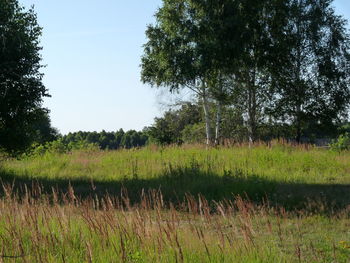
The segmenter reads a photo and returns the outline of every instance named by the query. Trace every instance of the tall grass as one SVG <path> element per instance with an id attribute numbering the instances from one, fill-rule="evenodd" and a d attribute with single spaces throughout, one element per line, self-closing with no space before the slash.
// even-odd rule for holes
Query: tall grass
<path id="1" fill-rule="evenodd" d="M 156 177 L 163 173 L 165 168 L 188 167 L 196 165 L 204 172 L 211 172 L 221 176 L 231 171 L 241 171 L 245 174 L 254 174 L 260 177 L 278 181 L 289 182 L 314 183 L 350 183 L 350 156 L 348 152 L 339 153 L 315 148 L 305 149 L 284 145 L 277 145 L 273 147 L 258 146 L 251 149 L 245 147 L 223 148 L 205 150 L 201 147 L 174 147 L 162 148 L 150 147 L 136 150 L 100 151 L 77 151 L 70 154 L 53 154 L 49 153 L 42 156 L 10 161 L 4 164 L 5 168 L 15 171 L 19 175 L 34 178 L 56 179 L 56 178 L 73 180 L 77 179 L 86 180 L 92 179 L 100 182 L 136 178 L 148 179 Z"/>
<path id="2" fill-rule="evenodd" d="M 49 154 L 18 160 L 9 160 L 2 162 L 0 169 L 2 185 L 0 204 L 0 262 L 249 262 L 349 262 L 350 254 L 350 156 L 349 152 L 338 153 L 322 149 L 284 145 L 265 146 L 261 145 L 250 148 L 243 147 L 206 149 L 200 146 L 169 147 L 165 148 L 150 147 L 136 150 L 102 151 L 76 151 L 69 154 Z"/>
<path id="3" fill-rule="evenodd" d="M 238 197 L 233 200 L 225 200 L 215 203 L 215 212 L 204 197 L 187 195 L 183 203 L 177 205 L 182 209 L 175 209 L 173 204 L 164 201 L 162 195 L 159 191 L 144 192 L 138 205 L 131 206 L 130 201 L 126 195 L 119 197 L 108 196 L 82 199 L 75 196 L 74 189 L 70 188 L 66 193 L 59 193 L 54 190 L 49 196 L 37 195 L 43 190 L 38 187 L 33 188 L 20 198 L 13 192 L 11 186 L 4 186 L 6 195 L 0 202 L 0 226 L 1 246 L 0 261 L 5 262 L 154 262 L 333 262 L 348 262 L 350 255 L 349 224 L 348 209 L 331 217 L 312 216 L 300 211 L 296 214 L 271 207 L 267 204 L 257 205 Z"/>
<path id="4" fill-rule="evenodd" d="M 338 153 L 323 149 L 299 147 L 294 147 L 287 145 L 276 145 L 271 147 L 259 146 L 250 149 L 246 147 L 222 148 L 206 150 L 199 146 L 159 148 L 150 147 L 137 150 L 101 151 L 77 151 L 70 154 L 51 154 L 19 160 L 8 161 L 3 164 L 2 179 L 22 181 L 38 180 L 50 189 L 53 185 L 68 186 L 69 182 L 75 187 L 77 192 L 88 195 L 94 189 L 94 194 L 117 193 L 123 187 L 128 189 L 130 198 L 137 198 L 143 189 L 160 189 L 166 198 L 171 200 L 182 199 L 187 192 L 196 195 L 200 193 L 210 200 L 218 200 L 238 194 L 242 196 L 247 195 L 250 199 L 258 200 L 268 196 L 271 201 L 294 204 L 302 202 L 308 199 L 318 199 L 329 196 L 328 200 L 346 205 L 350 200 L 350 156 L 348 152 Z"/>

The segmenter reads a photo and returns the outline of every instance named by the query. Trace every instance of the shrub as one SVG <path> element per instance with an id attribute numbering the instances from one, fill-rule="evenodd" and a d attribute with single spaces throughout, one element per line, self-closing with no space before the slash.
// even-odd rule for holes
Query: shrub
<path id="1" fill-rule="evenodd" d="M 345 134 L 340 135 L 337 140 L 333 141 L 333 143 L 331 145 L 331 149 L 333 150 L 340 151 L 349 150 L 350 148 L 350 135 L 349 133 L 345 133 Z"/>
<path id="2" fill-rule="evenodd" d="M 204 123 L 197 123 L 199 124 L 188 125 L 183 129 L 182 134 L 182 140 L 187 143 L 202 143 L 205 141 L 206 137 L 205 131 L 205 127 Z"/>
<path id="3" fill-rule="evenodd" d="M 89 143 L 86 141 L 81 141 L 66 143 L 62 141 L 64 140 L 59 139 L 58 140 L 50 142 L 48 142 L 44 144 L 36 144 L 32 145 L 31 149 L 26 153 L 25 152 L 25 156 L 40 156 L 48 153 L 61 154 L 67 153 L 76 150 L 94 151 L 100 149 L 98 145 L 93 143 Z"/>

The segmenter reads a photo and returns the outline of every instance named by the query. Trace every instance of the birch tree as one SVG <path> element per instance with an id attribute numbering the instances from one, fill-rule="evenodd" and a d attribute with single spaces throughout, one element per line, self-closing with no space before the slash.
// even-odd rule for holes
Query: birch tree
<path id="1" fill-rule="evenodd" d="M 218 97 L 213 96 L 213 91 L 222 88 L 215 86 L 221 84 L 221 72 L 225 72 L 227 66 L 235 56 L 241 53 L 241 43 L 243 26 L 239 8 L 239 1 L 220 0 L 216 1 L 206 0 L 164 0 L 163 5 L 156 14 L 156 24 L 148 26 L 146 33 L 148 42 L 144 46 L 144 52 L 141 65 L 142 69 L 141 78 L 144 83 L 148 83 L 153 86 L 167 88 L 173 92 L 183 89 L 188 89 L 198 96 L 201 100 L 205 117 L 207 144 L 213 144 L 213 122 L 210 112 L 210 101 L 215 100 L 218 107 L 216 125 L 216 142 L 218 141 L 220 125 L 220 111 L 221 103 Z"/>
<path id="2" fill-rule="evenodd" d="M 331 126 L 338 120 L 341 114 L 346 113 L 350 99 L 349 81 L 350 71 L 350 42 L 345 20 L 340 16 L 336 15 L 332 5 L 333 0 L 290 0 L 284 2 L 287 10 L 285 23 L 280 23 L 281 32 L 276 38 L 279 42 L 279 50 L 283 51 L 283 59 L 274 73 L 273 77 L 275 81 L 274 85 L 276 90 L 273 100 L 274 111 L 276 116 L 293 124 L 295 131 L 295 140 L 300 143 L 303 133 L 303 129 L 310 123 L 315 123 L 326 126 Z"/>

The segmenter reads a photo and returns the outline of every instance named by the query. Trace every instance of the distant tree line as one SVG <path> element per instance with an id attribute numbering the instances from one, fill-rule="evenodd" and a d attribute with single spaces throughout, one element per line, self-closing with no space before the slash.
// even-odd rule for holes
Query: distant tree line
<path id="1" fill-rule="evenodd" d="M 60 140 L 63 143 L 67 145 L 81 142 L 85 142 L 89 144 L 94 144 L 103 150 L 113 150 L 122 148 L 131 149 L 129 148 L 140 147 L 145 146 L 148 140 L 147 134 L 139 131 L 131 130 L 124 132 L 122 128 L 116 132 L 108 132 L 104 131 L 98 132 L 85 132 L 81 131 L 68 134 L 61 137 Z"/>
<path id="2" fill-rule="evenodd" d="M 109 132 L 105 131 L 97 132 L 80 131 L 61 135 L 49 126 L 46 117 L 44 123 L 47 125 L 39 125 L 40 129 L 36 128 L 37 136 L 32 146 L 26 151 L 25 155 L 41 155 L 48 152 L 61 153 L 65 153 L 77 150 L 109 150 L 128 149 L 142 147 L 153 144 L 160 145 L 175 145 L 201 143 L 205 142 L 206 136 L 205 125 L 203 121 L 204 117 L 200 103 L 190 102 L 183 102 L 177 106 L 165 111 L 163 115 L 154 119 L 154 123 L 150 126 L 145 128 L 141 131 L 130 130 L 125 132 L 121 129 L 115 132 Z M 221 144 L 231 145 L 238 143 L 242 143 L 247 141 L 248 132 L 246 128 L 244 119 L 241 112 L 229 106 L 222 107 Z M 308 143 L 317 143 L 317 139 L 322 138 L 334 138 L 339 136 L 339 140 L 334 142 L 331 147 L 337 150 L 347 150 L 350 146 L 350 123 L 343 123 L 330 130 L 326 130 L 321 127 L 315 128 L 318 125 L 314 125 L 309 129 L 305 129 L 305 133 L 308 137 Z M 293 138 L 293 130 L 291 125 L 285 124 L 267 123 L 264 125 L 260 125 L 257 132 L 259 140 L 265 141 L 269 141 L 273 139 L 279 139 L 288 140 Z M 215 112 L 209 113 L 214 116 Z"/>

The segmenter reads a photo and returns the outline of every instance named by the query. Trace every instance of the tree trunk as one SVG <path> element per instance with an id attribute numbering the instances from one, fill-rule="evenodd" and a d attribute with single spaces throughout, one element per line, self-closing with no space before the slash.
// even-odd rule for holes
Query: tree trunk
<path id="1" fill-rule="evenodd" d="M 220 135 L 221 127 L 221 116 L 222 106 L 220 101 L 218 99 L 217 104 L 217 108 L 216 119 L 215 136 L 215 145 L 219 145 L 219 142 L 221 134 Z"/>
<path id="2" fill-rule="evenodd" d="M 206 130 L 206 143 L 208 146 L 211 145 L 212 141 L 211 126 L 210 128 L 211 120 L 210 116 L 209 107 L 208 98 L 205 90 L 204 89 L 202 94 L 203 106 L 205 118 Z"/>
<path id="3" fill-rule="evenodd" d="M 302 98 L 301 92 L 302 94 L 301 79 L 301 66 L 302 56 L 301 47 L 302 45 L 300 23 L 301 18 L 299 17 L 298 16 L 297 25 L 298 46 L 297 49 L 297 64 L 296 81 L 297 85 L 296 86 L 296 110 L 295 114 L 296 120 L 296 141 L 299 145 L 301 141 L 302 131 L 302 115 Z M 302 0 L 299 0 L 298 4 L 300 9 L 302 4 Z"/>
<path id="4" fill-rule="evenodd" d="M 256 94 L 255 79 L 255 70 L 254 70 L 252 78 L 248 87 L 248 133 L 249 145 L 253 144 L 256 140 L 257 134 L 257 122 L 256 118 L 257 108 Z"/>
<path id="5" fill-rule="evenodd" d="M 299 104 L 297 105 L 296 120 L 296 141 L 299 145 L 301 142 L 302 131 L 301 118 L 301 105 Z"/>

